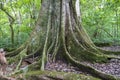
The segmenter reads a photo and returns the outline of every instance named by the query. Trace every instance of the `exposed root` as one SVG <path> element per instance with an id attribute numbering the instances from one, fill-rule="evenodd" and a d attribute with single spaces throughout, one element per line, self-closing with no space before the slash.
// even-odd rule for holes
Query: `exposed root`
<path id="1" fill-rule="evenodd" d="M 63 45 L 65 52 L 65 56 L 68 60 L 70 62 L 75 65 L 79 67 L 82 71 L 87 72 L 96 77 L 98 77 L 104 80 L 116 80 L 118 79 L 114 77 L 114 76 L 106 74 L 96 70 L 95 69 L 91 67 L 80 63 L 72 58 L 69 53 L 66 46 L 65 35 L 65 25 L 66 21 L 65 23 L 66 19 L 66 6 L 67 6 L 69 5 L 65 5 L 65 1 L 63 1 L 62 5 L 63 3 L 62 8 L 62 23 L 61 21 L 62 26 L 61 24 L 62 32 L 61 30 L 62 35 Z M 85 38 L 86 38 L 86 39 L 83 39 L 86 40 L 88 39 L 86 37 L 83 36 L 85 35 L 81 35 L 82 33 L 81 34 L 80 30 L 78 30 L 78 27 L 76 27 L 79 32 L 82 37 Z M 88 42 L 90 41 L 86 41 L 87 44 L 90 44 Z M 94 49 L 93 47 L 92 49 Z"/>
<path id="2" fill-rule="evenodd" d="M 76 14 L 73 13 L 75 13 L 73 7 L 70 6 L 73 0 L 55 0 L 57 1 L 51 0 L 43 0 L 44 3 L 42 7 L 43 10 L 41 12 L 40 17 L 45 18 L 42 20 L 43 19 L 39 20 L 38 18 L 37 27 L 35 28 L 36 32 L 34 33 L 39 35 L 39 36 L 32 35 L 29 41 L 27 43 L 29 44 L 25 44 L 16 50 L 12 52 L 7 54 L 7 56 L 17 56 L 16 58 L 20 60 L 20 64 L 21 64 L 21 60 L 26 57 L 30 56 L 34 54 L 41 49 L 42 49 L 42 57 L 39 59 L 38 64 L 39 68 L 38 69 L 44 70 L 44 67 L 48 57 L 48 54 L 52 54 L 53 61 L 55 60 L 56 54 L 60 51 L 58 50 L 62 50 L 64 56 L 68 61 L 69 62 L 78 67 L 82 71 L 87 72 L 96 77 L 98 77 L 104 80 L 120 80 L 120 79 L 117 78 L 111 75 L 103 73 L 97 70 L 90 66 L 83 64 L 79 62 L 81 60 L 78 60 L 79 58 L 85 60 L 85 59 L 89 61 L 89 60 L 98 62 L 105 61 L 109 58 L 115 58 L 120 59 L 118 56 L 112 56 L 107 54 L 113 54 L 113 52 L 108 53 L 107 51 L 104 51 L 97 48 L 96 47 L 93 43 L 84 29 L 81 25 L 76 17 Z M 28 45 L 30 46 L 30 49 L 34 48 L 34 49 L 30 51 L 35 51 L 28 54 L 30 55 L 24 55 L 24 53 L 27 53 L 27 49 L 23 54 L 17 54 L 23 50 L 24 52 L 24 47 L 26 50 L 26 45 L 28 49 L 29 48 Z M 40 34 L 43 32 L 42 36 L 43 40 L 43 42 L 42 43 L 40 39 L 37 38 L 36 40 L 36 37 L 40 37 Z M 30 66 L 32 67 L 28 66 L 28 70 L 30 69 L 34 69 L 36 65 L 32 65 Z M 57 7 L 56 12 L 52 12 L 55 8 L 53 7 Z M 57 13 L 59 13 L 60 17 L 59 18 Z M 45 20 L 49 20 L 48 21 L 46 24 Z M 73 56 L 70 55 L 74 52 Z M 76 53 L 78 57 L 76 57 L 75 53 Z M 34 41 L 33 44 L 32 46 L 32 41 Z M 41 29 L 42 30 L 37 30 L 37 29 Z M 54 2 L 54 6 L 53 4 L 52 2 Z M 47 26 L 47 30 L 45 27 Z M 116 54 L 120 54 L 118 53 L 116 52 Z M 62 8 L 60 7 L 61 5 L 62 7 Z M 39 27 L 43 26 L 42 27 L 42 28 Z M 42 45 L 43 43 L 45 45 Z M 46 10 L 43 9 L 45 8 Z M 54 19 L 57 18 L 56 20 Z M 67 36 L 70 35 L 72 36 Z M 75 57 L 77 58 L 72 58 Z M 19 63 L 18 66 L 19 68 Z M 44 25 L 45 23 L 46 25 Z M 32 38 L 33 36 L 33 40 Z M 35 41 L 35 45 L 34 43 Z M 41 42 L 42 44 L 40 44 Z M 69 48 L 70 46 L 70 50 Z M 43 16 L 45 17 L 42 17 Z M 44 36 L 46 37 L 43 37 Z M 37 40 L 39 41 L 36 41 Z M 72 44 L 69 44 L 70 43 Z M 78 49 L 75 49 L 76 48 Z M 106 54 L 103 54 L 104 53 Z M 100 61 L 97 61 L 98 60 Z M 18 68 L 17 69 L 18 71 Z"/>
<path id="3" fill-rule="evenodd" d="M 93 76 L 100 78 L 104 80 L 120 80 L 120 78 L 115 78 L 117 77 L 107 74 L 106 74 L 95 69 L 90 66 L 84 65 L 86 64 L 78 63 L 80 62 L 73 60 L 75 59 L 70 58 L 70 55 L 69 57 L 67 53 L 68 58 L 67 59 L 76 66 L 79 67 L 80 70 L 84 72 L 86 72 L 92 75 Z"/>
<path id="4" fill-rule="evenodd" d="M 98 48 L 97 47 L 98 50 L 105 54 L 110 55 L 116 55 L 116 56 L 120 55 L 120 51 L 115 52 L 113 51 L 108 51 Z"/>
<path id="5" fill-rule="evenodd" d="M 19 52 L 23 50 L 25 47 L 24 43 L 23 45 L 20 45 L 22 46 L 17 49 L 11 52 L 9 52 L 5 55 L 8 57 L 17 56 L 15 55 L 19 54 Z"/>

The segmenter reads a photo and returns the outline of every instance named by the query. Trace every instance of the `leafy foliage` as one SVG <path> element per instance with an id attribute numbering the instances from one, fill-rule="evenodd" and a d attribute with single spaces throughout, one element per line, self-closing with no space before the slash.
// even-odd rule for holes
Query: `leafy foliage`
<path id="1" fill-rule="evenodd" d="M 34 27 L 34 25 L 37 19 L 40 7 L 41 0 L 4 0 L 0 1 L 1 6 L 0 7 L 0 47 L 6 48 L 6 47 L 8 48 L 13 47 L 11 48 L 15 48 L 17 47 L 24 42 L 26 42 L 24 41 L 28 38 L 31 31 Z M 2 12 L 2 8 L 4 8 L 8 14 L 12 16 L 15 20 L 12 27 L 13 27 L 14 31 L 14 38 L 15 42 L 16 43 L 12 44 L 11 39 L 11 33 L 9 16 L 7 15 L 6 14 L 3 10 Z"/>
<path id="2" fill-rule="evenodd" d="M 82 0 L 80 1 L 81 5 L 82 20 L 82 24 L 87 30 L 89 34 L 89 35 L 95 43 L 104 43 L 109 42 L 115 44 L 120 44 L 120 7 L 120 1 L 118 0 Z M 33 29 L 37 19 L 38 15 L 38 14 L 40 7 L 41 0 L 2 0 L 1 2 L 0 0 L 0 4 L 2 4 L 4 8 L 15 20 L 14 25 L 13 23 L 14 35 L 15 33 L 14 38 L 15 42 L 16 43 L 12 44 L 11 39 L 11 34 L 10 25 L 9 16 L 5 15 L 7 14 L 1 10 L 2 5 L 1 7 L 0 5 L 0 47 L 6 48 L 7 47 L 11 47 L 15 48 L 17 47 L 25 41 L 29 36 L 32 30 Z"/>
<path id="3" fill-rule="evenodd" d="M 119 19 L 120 15 L 119 17 L 120 9 L 120 1 L 118 0 L 81 0 L 81 5 L 82 5 L 81 9 L 82 17 L 82 22 L 85 27 L 87 30 L 90 36 L 94 42 L 102 42 L 100 43 L 109 42 L 113 42 L 115 44 L 120 44 L 120 18 Z M 116 41 L 117 38 L 117 43 Z"/>

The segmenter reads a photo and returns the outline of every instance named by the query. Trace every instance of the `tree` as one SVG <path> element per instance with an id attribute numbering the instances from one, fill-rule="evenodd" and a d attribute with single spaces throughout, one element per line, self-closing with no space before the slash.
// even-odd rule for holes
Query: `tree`
<path id="1" fill-rule="evenodd" d="M 36 23 L 36 27 L 35 28 L 31 34 L 31 37 L 27 40 L 28 41 L 19 48 L 14 51 L 7 54 L 7 56 L 16 56 L 21 58 L 19 59 L 27 58 L 37 54 L 40 58 L 37 64 L 40 68 L 42 70 L 44 70 L 44 66 L 48 59 L 49 54 L 53 55 L 52 56 L 52 60 L 54 61 L 56 60 L 56 56 L 59 55 L 65 59 L 72 64 L 76 66 L 82 70 L 82 71 L 87 72 L 94 76 L 101 78 L 105 80 L 116 80 L 116 78 L 114 76 L 103 73 L 91 67 L 80 62 L 86 60 L 84 61 L 98 62 L 102 62 L 106 61 L 110 58 L 117 58 L 114 56 L 112 56 L 105 54 L 102 53 L 106 51 L 103 51 L 99 49 L 95 46 L 86 32 L 86 30 L 82 26 L 77 15 L 76 12 L 77 14 L 75 7 L 75 0 L 42 0 L 42 3 L 40 13 L 38 19 Z M 18 65 L 17 70 L 19 66 L 20 65 Z"/>
<path id="2" fill-rule="evenodd" d="M 13 16 L 11 15 L 10 14 L 4 7 L 3 3 L 0 3 L 0 10 L 1 10 L 8 16 L 10 31 L 11 29 L 11 42 L 13 46 L 14 44 L 14 32 L 13 25 L 15 20 Z"/>

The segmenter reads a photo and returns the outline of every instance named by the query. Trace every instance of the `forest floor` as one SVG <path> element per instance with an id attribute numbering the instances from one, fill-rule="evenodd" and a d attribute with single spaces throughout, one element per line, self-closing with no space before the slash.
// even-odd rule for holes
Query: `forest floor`
<path id="1" fill-rule="evenodd" d="M 118 52 L 116 51 L 120 51 L 120 46 L 108 46 L 104 47 L 98 47 L 104 50 Z"/>
<path id="2" fill-rule="evenodd" d="M 90 75 L 86 73 L 80 71 L 79 68 L 75 67 L 63 60 L 58 60 L 54 62 L 53 62 L 50 60 L 49 60 L 46 65 L 45 68 L 46 70 L 51 71 L 66 72 L 70 72 L 72 73 L 79 74 Z M 109 62 L 105 63 L 93 63 L 95 64 L 88 62 L 82 62 L 93 67 L 97 69 L 98 70 L 99 70 L 108 74 L 115 75 L 115 76 L 120 77 L 120 60 L 116 59 L 111 59 Z M 17 64 L 15 63 L 8 65 L 5 72 L 2 73 L 6 75 L 7 75 L 12 72 L 13 72 Z M 111 46 L 107 47 L 99 47 L 105 50 L 112 51 L 120 51 L 120 46 Z M 23 60 L 21 67 L 22 68 L 23 68 L 29 64 L 28 62 L 24 61 Z M 28 59 L 30 60 L 26 60 L 32 63 L 33 62 L 35 61 L 32 59 Z M 0 69 L 1 70 L 1 66 Z M 0 73 L 1 75 L 1 72 Z"/>
<path id="3" fill-rule="evenodd" d="M 120 60 L 116 59 L 111 59 L 109 62 L 105 63 L 93 63 L 95 64 L 88 62 L 81 62 L 83 63 L 93 67 L 96 69 L 108 74 L 114 75 L 115 76 L 120 77 Z M 89 75 L 88 73 L 83 72 L 78 69 L 80 68 L 75 67 L 70 64 L 67 64 L 67 63 L 60 60 L 55 61 L 57 62 L 49 62 L 46 64 L 46 68 L 44 69 L 51 71 L 66 72 L 70 72 L 78 74 L 82 74 Z"/>
<path id="4" fill-rule="evenodd" d="M 106 63 L 93 63 L 95 64 L 88 62 L 81 62 L 83 63 L 93 67 L 96 69 L 108 74 L 114 75 L 115 76 L 120 77 L 120 60 L 116 59 L 110 59 L 112 60 L 108 60 L 110 61 Z M 71 72 L 79 74 L 82 74 L 89 75 L 89 74 L 82 72 L 76 67 L 75 67 L 70 64 L 68 64 L 64 61 L 58 60 L 56 62 L 52 62 L 49 60 L 50 61 L 46 64 L 46 68 L 44 69 L 49 70 L 61 71 L 66 72 Z M 106 47 L 100 47 L 101 49 L 109 51 L 120 51 L 120 46 L 110 46 Z"/>

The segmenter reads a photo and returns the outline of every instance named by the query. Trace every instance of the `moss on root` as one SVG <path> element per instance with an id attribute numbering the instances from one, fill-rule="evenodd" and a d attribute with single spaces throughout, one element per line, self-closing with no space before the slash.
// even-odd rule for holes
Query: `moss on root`
<path id="1" fill-rule="evenodd" d="M 21 76 L 17 75 L 15 76 L 20 76 L 16 79 L 19 80 L 24 80 L 22 79 L 29 80 L 44 80 L 42 79 L 47 80 L 102 80 L 91 76 L 87 76 L 82 74 L 77 74 L 71 73 L 61 72 L 51 71 L 53 72 L 49 71 L 31 71 L 33 72 L 29 72 L 24 75 L 24 74 L 19 75 Z"/>
<path id="2" fill-rule="evenodd" d="M 71 56 L 73 56 L 76 60 L 81 61 L 85 61 L 94 62 L 92 63 L 96 62 L 100 63 L 107 62 L 108 61 L 108 57 L 104 54 L 96 50 L 96 51 L 88 48 L 87 50 L 80 49 L 79 47 L 75 47 L 75 45 L 72 45 L 70 50 L 69 51 Z"/>

